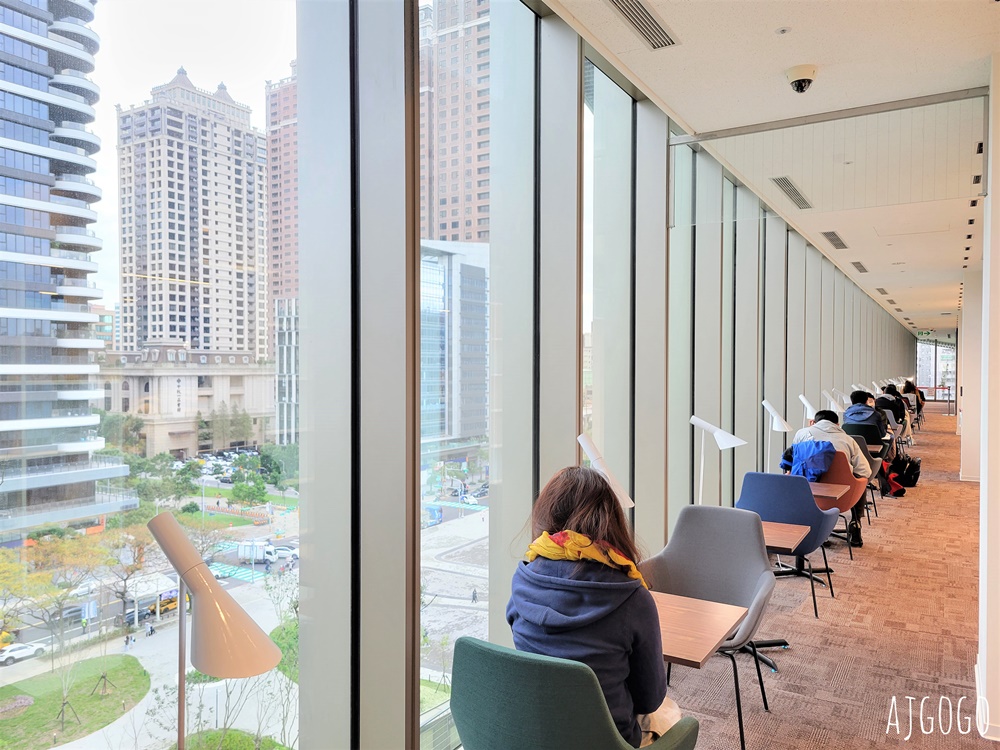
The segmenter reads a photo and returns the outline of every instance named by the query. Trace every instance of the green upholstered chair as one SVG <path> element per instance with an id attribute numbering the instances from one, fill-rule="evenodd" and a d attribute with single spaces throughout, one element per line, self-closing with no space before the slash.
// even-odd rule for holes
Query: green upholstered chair
<path id="1" fill-rule="evenodd" d="M 597 677 L 587 665 L 575 661 L 521 652 L 469 637 L 456 640 L 452 676 L 451 710 L 464 750 L 566 750 L 570 748 L 586 748 L 594 750 L 629 750 L 630 746 L 619 733 L 608 709 Z M 684 717 L 650 747 L 659 750 L 692 750 L 696 744 L 699 726 L 694 718 Z"/>

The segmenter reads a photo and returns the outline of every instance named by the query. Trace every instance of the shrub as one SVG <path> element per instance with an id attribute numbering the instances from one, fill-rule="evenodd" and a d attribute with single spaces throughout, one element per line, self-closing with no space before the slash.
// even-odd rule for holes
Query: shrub
<path id="1" fill-rule="evenodd" d="M 180 509 L 181 513 L 195 513 L 200 512 L 201 508 L 197 502 L 192 501 L 187 503 Z"/>

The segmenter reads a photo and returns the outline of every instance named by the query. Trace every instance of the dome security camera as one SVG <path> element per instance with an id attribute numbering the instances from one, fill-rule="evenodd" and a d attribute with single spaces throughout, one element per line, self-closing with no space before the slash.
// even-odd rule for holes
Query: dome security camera
<path id="1" fill-rule="evenodd" d="M 797 93 L 803 93 L 809 89 L 816 76 L 816 66 L 807 64 L 791 67 L 786 72 L 786 76 L 793 90 Z"/>

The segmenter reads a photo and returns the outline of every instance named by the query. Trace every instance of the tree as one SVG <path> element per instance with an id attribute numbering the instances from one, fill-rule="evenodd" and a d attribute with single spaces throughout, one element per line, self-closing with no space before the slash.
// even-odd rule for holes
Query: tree
<path id="1" fill-rule="evenodd" d="M 266 485 L 263 479 L 259 474 L 254 473 L 244 474 L 243 481 L 239 481 L 234 478 L 232 494 L 232 500 L 239 504 L 246 506 L 259 505 L 263 503 L 267 500 L 267 492 Z"/>
<path id="2" fill-rule="evenodd" d="M 72 591 L 92 577 L 95 571 L 106 562 L 106 555 L 93 535 L 63 537 L 49 537 L 40 539 L 36 545 L 26 549 L 33 580 L 36 584 L 29 614 L 51 633 L 53 647 L 50 651 L 53 668 L 55 664 L 55 652 L 62 649 L 66 644 L 69 626 L 62 618 L 62 613 L 73 596 Z"/>
<path id="3" fill-rule="evenodd" d="M 246 411 L 237 405 L 233 407 L 231 419 L 231 439 L 236 442 L 242 442 L 247 443 L 251 441 L 253 436 L 253 428 L 252 419 Z"/>
<path id="4" fill-rule="evenodd" d="M 145 525 L 137 525 L 119 529 L 108 529 L 103 536 L 102 545 L 107 556 L 106 561 L 107 571 L 115 579 L 111 589 L 114 596 L 122 602 L 122 615 L 127 614 L 127 603 L 130 598 L 129 588 L 141 574 L 147 557 L 147 550 L 153 546 L 154 542 L 151 534 Z"/>
<path id="5" fill-rule="evenodd" d="M 198 440 L 199 446 L 212 444 L 213 431 L 210 423 L 204 419 L 202 414 L 199 410 L 196 415 L 198 435 Z"/>
<path id="6" fill-rule="evenodd" d="M 211 427 L 216 443 L 221 445 L 223 448 L 228 447 L 231 441 L 232 429 L 232 419 L 227 405 L 224 401 L 220 403 L 218 410 L 213 410 L 210 416 Z"/>
<path id="7" fill-rule="evenodd" d="M 299 445 L 294 444 L 281 445 L 267 444 L 262 446 L 260 457 L 262 467 L 270 474 L 280 473 L 280 479 L 293 479 L 298 477 L 299 471 Z"/>
<path id="8" fill-rule="evenodd" d="M 222 542 L 229 538 L 228 523 L 214 518 L 206 518 L 203 522 L 199 515 L 191 515 L 181 514 L 176 519 L 185 530 L 186 534 L 201 556 L 205 557 L 214 553 Z"/>
<path id="9" fill-rule="evenodd" d="M 31 611 L 33 601 L 41 592 L 41 581 L 36 577 L 31 576 L 15 550 L 0 548 L 0 631 L 12 632 L 18 630 L 24 624 L 22 619 L 25 614 Z"/>
<path id="10" fill-rule="evenodd" d="M 130 414 L 111 412 L 96 410 L 100 417 L 100 422 L 98 428 L 98 435 L 104 438 L 108 443 L 119 447 L 126 451 L 137 453 L 142 450 L 144 423 L 142 419 Z"/>

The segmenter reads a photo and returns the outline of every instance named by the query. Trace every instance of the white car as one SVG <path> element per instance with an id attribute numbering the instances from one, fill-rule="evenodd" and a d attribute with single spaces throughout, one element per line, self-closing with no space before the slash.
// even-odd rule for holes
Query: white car
<path id="1" fill-rule="evenodd" d="M 73 598 L 90 596 L 98 591 L 100 587 L 100 583 L 96 581 L 85 581 L 79 585 L 70 592 L 70 597 L 75 597 Z"/>
<path id="2" fill-rule="evenodd" d="M 15 643 L 0 649 L 0 663 L 6 666 L 10 666 L 16 661 L 32 657 L 40 657 L 45 653 L 46 645 L 39 643 L 33 643 L 25 644 Z"/>
<path id="3" fill-rule="evenodd" d="M 278 546 L 273 549 L 278 559 L 283 559 L 290 558 L 294 560 L 299 560 L 299 553 L 297 549 L 287 546 Z"/>

